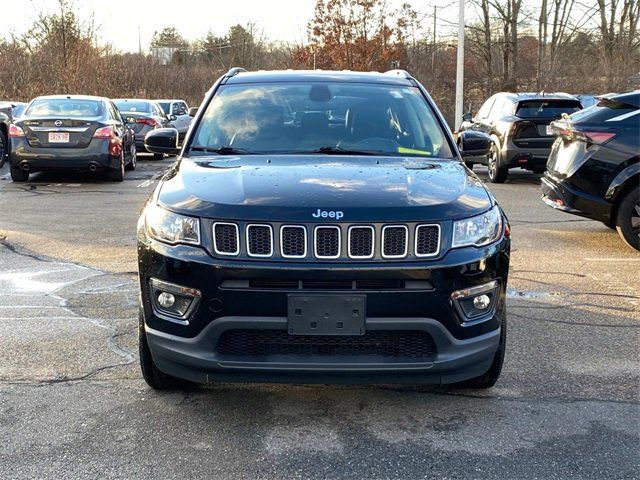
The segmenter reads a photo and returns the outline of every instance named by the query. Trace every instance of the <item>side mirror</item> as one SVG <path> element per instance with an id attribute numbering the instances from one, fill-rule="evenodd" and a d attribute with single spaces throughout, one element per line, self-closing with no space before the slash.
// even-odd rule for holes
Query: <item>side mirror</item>
<path id="1" fill-rule="evenodd" d="M 175 155 L 180 154 L 180 149 L 178 146 L 178 131 L 174 128 L 161 128 L 152 130 L 146 134 L 144 141 L 146 150 L 152 153 Z"/>
<path id="2" fill-rule="evenodd" d="M 190 117 L 195 117 L 198 111 L 198 107 L 190 107 L 188 113 Z"/>
<path id="3" fill-rule="evenodd" d="M 471 112 L 466 112 L 468 113 L 464 113 L 462 117 L 462 121 L 467 122 L 472 122 L 472 117 L 473 119 Z"/>
<path id="4" fill-rule="evenodd" d="M 491 149 L 492 141 L 490 136 L 482 132 L 474 131 L 464 131 L 459 134 L 459 139 L 458 144 L 460 153 L 462 157 L 466 157 L 485 156 L 489 154 Z"/>
<path id="5" fill-rule="evenodd" d="M 125 116 L 124 119 L 125 123 L 128 124 L 133 124 L 137 123 L 138 118 L 133 116 Z"/>
<path id="6" fill-rule="evenodd" d="M 169 121 L 173 121 L 177 120 L 177 116 L 173 114 L 172 114 L 168 116 Z"/>

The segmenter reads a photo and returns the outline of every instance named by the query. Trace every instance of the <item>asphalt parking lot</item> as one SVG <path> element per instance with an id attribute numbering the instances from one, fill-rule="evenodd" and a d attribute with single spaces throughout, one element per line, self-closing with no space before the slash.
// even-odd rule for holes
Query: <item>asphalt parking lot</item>
<path id="1" fill-rule="evenodd" d="M 540 202 L 539 176 L 514 170 L 506 184 L 490 186 L 511 220 L 513 242 L 508 304 L 509 336 L 505 369 L 497 386 L 484 392 L 403 386 L 332 386 L 220 384 L 182 392 L 158 393 L 147 388 L 138 371 L 136 334 L 137 316 L 135 225 L 140 207 L 172 159 L 155 162 L 143 159 L 121 184 L 85 175 L 36 174 L 28 184 L 12 184 L 6 166 L 0 172 L 0 439 L 0 478 L 541 478 L 638 478 L 640 474 L 640 255 L 623 245 L 615 232 L 598 223 L 554 211 Z"/>

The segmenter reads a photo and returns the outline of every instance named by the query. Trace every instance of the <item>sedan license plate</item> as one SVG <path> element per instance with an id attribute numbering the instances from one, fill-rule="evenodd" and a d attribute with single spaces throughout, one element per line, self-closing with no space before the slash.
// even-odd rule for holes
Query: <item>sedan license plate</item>
<path id="1" fill-rule="evenodd" d="M 546 128 L 546 134 L 549 135 L 553 135 L 553 130 L 551 126 L 549 125 L 547 125 Z"/>
<path id="2" fill-rule="evenodd" d="M 288 333 L 292 335 L 365 335 L 365 314 L 366 296 L 360 295 L 288 295 Z"/>
<path id="3" fill-rule="evenodd" d="M 49 143 L 69 143 L 69 133 L 65 132 L 50 132 L 48 136 L 48 139 Z"/>

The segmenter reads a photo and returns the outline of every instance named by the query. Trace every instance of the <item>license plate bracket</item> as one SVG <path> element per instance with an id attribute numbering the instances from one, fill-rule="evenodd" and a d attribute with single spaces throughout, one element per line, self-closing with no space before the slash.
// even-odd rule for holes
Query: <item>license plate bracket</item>
<path id="1" fill-rule="evenodd" d="M 365 313 L 366 299 L 365 295 L 288 295 L 288 333 L 292 335 L 365 335 Z"/>

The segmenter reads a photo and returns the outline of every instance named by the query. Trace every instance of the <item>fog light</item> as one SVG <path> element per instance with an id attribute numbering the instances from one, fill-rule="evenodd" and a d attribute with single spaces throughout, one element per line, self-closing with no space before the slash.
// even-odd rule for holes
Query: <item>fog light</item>
<path id="1" fill-rule="evenodd" d="M 158 302 L 161 307 L 165 308 L 169 308 L 173 306 L 175 302 L 175 296 L 172 294 L 167 292 L 163 292 L 158 295 Z"/>
<path id="2" fill-rule="evenodd" d="M 491 300 L 489 296 L 485 294 L 474 297 L 473 302 L 474 307 L 479 310 L 484 310 L 488 308 L 491 302 Z"/>
<path id="3" fill-rule="evenodd" d="M 493 281 L 488 283 L 452 292 L 451 297 L 452 303 L 454 307 L 461 316 L 462 326 L 466 326 L 474 324 L 478 322 L 488 320 L 494 313 L 499 297 L 499 285 L 498 281 Z"/>
<path id="4" fill-rule="evenodd" d="M 189 317 L 197 306 L 202 295 L 198 289 L 178 285 L 152 278 L 150 281 L 151 298 L 153 303 L 154 313 L 164 319 L 183 324 L 188 324 Z"/>

